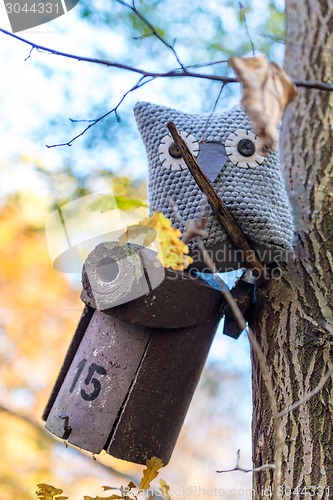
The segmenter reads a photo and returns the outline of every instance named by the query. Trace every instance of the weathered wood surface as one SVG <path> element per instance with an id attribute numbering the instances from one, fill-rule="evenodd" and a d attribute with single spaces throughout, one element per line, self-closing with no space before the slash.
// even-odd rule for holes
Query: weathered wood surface
<path id="1" fill-rule="evenodd" d="M 58 437 L 66 439 L 72 444 L 97 454 L 104 448 L 112 430 L 117 422 L 119 412 L 128 394 L 150 339 L 152 332 L 148 330 L 112 317 L 101 312 L 95 311 L 69 367 L 46 420 L 46 428 Z"/>
<path id="2" fill-rule="evenodd" d="M 192 277 L 187 273 L 165 269 L 161 270 L 159 260 L 156 264 L 156 254 L 148 249 L 131 244 L 127 246 L 127 251 L 132 250 L 128 259 L 122 247 L 101 244 L 97 246 L 85 263 L 83 273 L 83 289 L 81 297 L 86 304 L 96 309 L 133 323 L 154 328 L 181 328 L 204 323 L 218 315 L 224 299 L 220 291 L 214 289 L 205 284 L 200 278 Z M 113 256 L 121 256 L 121 269 L 118 274 L 111 272 Z M 134 260 L 133 255 L 137 255 L 142 265 L 136 269 L 136 280 L 130 275 Z M 98 271 L 102 263 L 109 260 L 111 262 L 109 274 Z M 120 288 L 117 282 L 122 280 L 129 281 L 126 285 L 122 283 Z M 120 305 L 110 307 L 110 304 L 119 304 L 120 297 L 124 302 Z M 162 272 L 164 279 L 160 280 Z M 111 278 L 116 275 L 114 282 Z"/>
<path id="3" fill-rule="evenodd" d="M 132 243 L 120 246 L 115 242 L 106 242 L 98 245 L 89 255 L 84 264 L 83 273 L 83 286 L 89 297 L 93 300 L 94 306 L 99 310 L 104 310 L 131 301 L 148 293 L 161 283 L 164 279 L 165 274 L 163 266 L 156 257 L 156 252 Z"/>
<path id="4" fill-rule="evenodd" d="M 151 329 L 129 323 L 99 311 L 95 311 L 78 348 L 73 346 L 72 363 L 62 368 L 62 385 L 57 384 L 53 392 L 52 403 L 45 412 L 46 428 L 55 435 L 79 447 L 95 453 L 105 449 L 111 454 L 123 459 L 143 464 L 152 456 L 158 456 L 166 464 L 169 460 L 202 370 L 219 321 L 218 315 L 200 325 L 176 329 Z"/>
<path id="5" fill-rule="evenodd" d="M 216 315 L 211 321 L 189 328 L 183 328 L 175 330 L 154 330 L 140 367 L 132 386 L 127 400 L 122 408 L 117 425 L 108 445 L 107 451 L 112 455 L 123 459 L 140 463 L 153 456 L 159 457 L 164 463 L 168 463 L 175 445 L 190 403 L 206 360 L 218 323 Z"/>
<path id="6" fill-rule="evenodd" d="M 47 419 L 50 411 L 60 389 L 68 370 L 70 367 L 76 352 L 79 346 L 87 328 L 94 312 L 94 309 L 88 306 L 85 306 L 83 311 L 79 322 L 72 340 L 69 346 L 62 366 L 48 401 L 43 413 L 42 417 L 43 421 Z"/>
<path id="7" fill-rule="evenodd" d="M 157 456 L 166 464 L 169 460 L 202 370 L 221 315 L 221 305 L 225 305 L 222 294 L 197 278 L 192 278 L 184 273 L 167 270 L 165 278 L 161 283 L 149 279 L 149 266 L 154 264 L 155 254 L 149 251 L 148 258 L 142 258 L 142 247 L 127 245 L 125 249 L 112 243 L 99 245 L 86 261 L 83 274 L 84 290 L 82 294 L 89 316 L 84 316 L 79 325 L 44 414 L 47 429 L 70 443 L 97 454 L 103 449 L 120 458 L 143 464 L 152 456 Z M 139 297 L 134 296 L 145 291 L 143 280 L 158 286 Z M 113 303 L 119 303 L 120 298 L 126 303 L 101 311 L 97 309 Z M 120 277 L 129 283 L 116 285 Z M 137 273 L 134 281 L 131 272 L 134 266 Z M 100 297 L 95 303 L 95 289 Z M 132 300 L 126 302 L 128 293 Z"/>

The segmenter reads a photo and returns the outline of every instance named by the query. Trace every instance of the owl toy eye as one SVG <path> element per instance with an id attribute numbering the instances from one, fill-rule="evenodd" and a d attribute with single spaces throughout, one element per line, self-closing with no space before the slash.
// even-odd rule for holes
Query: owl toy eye
<path id="1" fill-rule="evenodd" d="M 262 164 L 265 158 L 257 153 L 256 152 L 258 145 L 258 139 L 254 132 L 243 129 L 238 129 L 228 136 L 225 143 L 226 153 L 229 158 L 235 166 L 246 168 L 253 168 Z"/>
<path id="2" fill-rule="evenodd" d="M 166 168 L 173 171 L 179 171 L 186 170 L 187 167 L 178 149 L 171 136 L 168 134 L 162 138 L 161 142 L 159 146 L 159 156 L 161 164 Z M 180 134 L 187 144 L 188 147 L 192 153 L 196 157 L 199 152 L 199 146 L 198 142 L 195 137 L 188 133 L 181 130 Z"/>

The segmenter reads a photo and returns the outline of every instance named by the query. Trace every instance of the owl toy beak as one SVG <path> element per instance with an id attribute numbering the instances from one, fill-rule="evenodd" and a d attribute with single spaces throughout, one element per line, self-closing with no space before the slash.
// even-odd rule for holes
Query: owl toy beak
<path id="1" fill-rule="evenodd" d="M 224 144 L 212 143 L 200 143 L 200 148 L 199 153 L 197 159 L 200 167 L 206 175 L 211 182 L 215 181 L 218 175 L 224 166 L 228 158 Z"/>

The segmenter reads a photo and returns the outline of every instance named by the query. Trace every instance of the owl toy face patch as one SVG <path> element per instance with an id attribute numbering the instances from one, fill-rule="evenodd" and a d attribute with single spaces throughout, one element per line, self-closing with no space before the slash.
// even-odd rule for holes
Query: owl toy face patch
<path id="1" fill-rule="evenodd" d="M 258 139 L 254 132 L 250 131 L 247 129 L 237 129 L 228 136 L 225 142 L 225 146 L 228 158 L 236 166 L 247 168 L 254 168 L 263 163 L 265 158 L 257 153 L 258 145 Z"/>
<path id="2" fill-rule="evenodd" d="M 170 134 L 168 134 L 162 138 L 159 147 L 159 157 L 161 164 L 164 167 L 170 170 L 178 171 L 188 169 L 181 155 Z M 192 154 L 196 157 L 199 151 L 199 145 L 195 137 L 188 133 L 184 132 L 180 132 L 180 134 L 187 144 Z"/>
<path id="3" fill-rule="evenodd" d="M 173 109 L 144 102 L 138 102 L 134 109 L 136 119 L 147 153 L 149 165 L 149 198 L 151 211 L 159 211 L 171 219 L 174 225 L 184 232 L 186 221 L 201 216 L 203 195 L 197 186 L 172 139 L 167 128 L 168 121 L 174 122 L 180 133 L 220 197 L 228 207 L 239 226 L 258 253 L 264 263 L 285 260 L 286 253 L 292 249 L 293 235 L 293 221 L 277 154 L 269 150 L 265 157 L 258 153 L 258 139 L 253 131 L 247 116 L 242 107 L 235 107 L 223 113 L 217 113 L 212 115 L 186 114 Z M 224 229 L 211 210 L 206 227 L 207 237 L 203 242 L 221 271 L 242 266 L 244 260 L 231 243 Z M 202 268 L 202 263 L 194 241 L 189 246 L 198 269 Z M 184 223 L 176 222 L 170 202 L 170 196 L 177 205 L 178 210 Z"/>

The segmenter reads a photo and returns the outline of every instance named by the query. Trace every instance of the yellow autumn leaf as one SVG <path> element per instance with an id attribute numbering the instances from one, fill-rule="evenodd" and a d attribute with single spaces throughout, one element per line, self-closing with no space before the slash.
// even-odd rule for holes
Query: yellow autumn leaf
<path id="1" fill-rule="evenodd" d="M 188 256 L 189 250 L 188 246 L 179 239 L 182 235 L 181 231 L 173 227 L 171 221 L 160 212 L 154 212 L 151 216 L 143 221 L 144 224 L 154 229 L 157 233 L 158 257 L 164 267 L 180 271 L 185 269 L 193 262 L 192 258 Z"/>
<path id="2" fill-rule="evenodd" d="M 124 245 L 128 242 L 134 243 L 142 246 L 149 247 L 152 242 L 156 239 L 156 231 L 142 223 L 139 224 L 128 226 L 124 234 L 119 237 L 119 245 Z"/>
<path id="3" fill-rule="evenodd" d="M 84 496 L 84 500 L 116 500 L 129 498 L 126 496 L 122 496 L 115 494 L 112 495 L 107 497 L 103 497 L 97 496 L 96 497 Z"/>
<path id="4" fill-rule="evenodd" d="M 105 497 L 95 496 L 97 497 L 84 496 L 84 500 L 120 500 L 118 499 L 126 500 L 130 500 L 128 496 L 127 494 L 126 496 L 126 490 L 123 489 L 123 487 L 118 488 L 114 487 L 106 486 L 102 486 L 103 491 L 117 490 L 122 492 L 124 494 L 120 495 L 116 494 L 111 494 L 113 495 Z"/>
<path id="5" fill-rule="evenodd" d="M 167 500 L 171 500 L 170 493 L 170 486 L 162 479 L 160 479 L 160 489 L 161 493 Z"/>
<path id="6" fill-rule="evenodd" d="M 38 499 L 43 500 L 66 500 L 69 498 L 66 496 L 59 496 L 64 491 L 61 489 L 59 489 L 47 484 L 42 483 L 37 485 L 39 489 L 36 493 Z"/>
<path id="7" fill-rule="evenodd" d="M 143 476 L 140 483 L 139 490 L 145 490 L 149 488 L 152 481 L 157 477 L 159 473 L 159 469 L 161 469 L 164 465 L 162 461 L 158 458 L 156 457 L 152 457 L 146 461 L 146 467 L 147 467 L 143 472 Z"/>
<path id="8" fill-rule="evenodd" d="M 188 246 L 180 240 L 182 235 L 181 231 L 173 227 L 171 221 L 160 212 L 154 212 L 151 216 L 143 220 L 137 225 L 129 227 L 119 240 L 121 246 L 129 241 L 149 247 L 148 246 L 155 241 L 158 249 L 158 258 L 164 267 L 181 271 L 187 268 L 193 261 L 191 257 L 187 255 L 190 252 Z"/>

